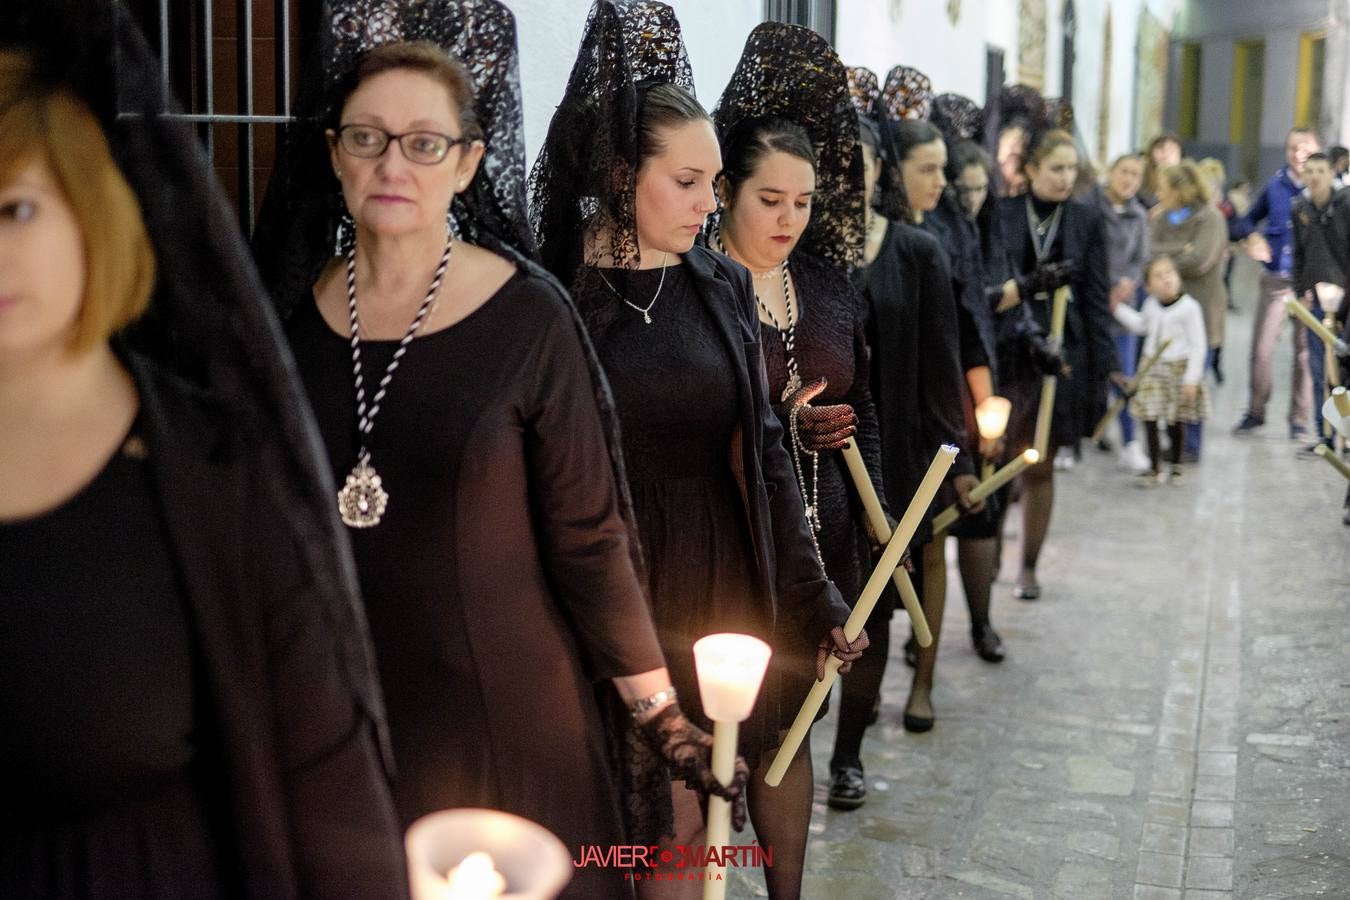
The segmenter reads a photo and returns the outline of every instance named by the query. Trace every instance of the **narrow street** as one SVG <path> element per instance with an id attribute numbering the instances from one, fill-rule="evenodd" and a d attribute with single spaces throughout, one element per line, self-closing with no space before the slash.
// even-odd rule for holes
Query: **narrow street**
<path id="1" fill-rule="evenodd" d="M 1288 339 L 1282 341 L 1270 424 L 1253 439 L 1230 436 L 1245 399 L 1251 295 L 1239 293 L 1244 311 L 1229 317 L 1226 384 L 1217 389 L 1201 465 L 1189 467 L 1184 486 L 1141 490 L 1109 455 L 1087 450 L 1083 465 L 1059 475 L 1055 517 L 1041 568 L 1044 597 L 1033 604 L 1011 598 L 1017 542 L 1011 526 L 993 616 L 1009 650 L 1002 665 L 985 664 L 971 651 L 964 600 L 953 568 L 935 695 L 937 727 L 927 735 L 906 734 L 900 723 L 911 672 L 901 658 L 903 624 L 898 618 L 880 723 L 864 744 L 870 799 L 857 813 L 826 810 L 824 800 L 833 715 L 816 728 L 817 808 L 804 897 L 836 900 L 887 898 L 1136 898 L 1140 900 L 1350 897 L 1350 669 L 1350 564 L 1344 551 L 1350 532 L 1339 521 L 1345 482 L 1321 460 L 1298 460 L 1282 420 L 1287 399 Z M 739 879 L 731 896 L 763 896 L 758 879 Z"/>

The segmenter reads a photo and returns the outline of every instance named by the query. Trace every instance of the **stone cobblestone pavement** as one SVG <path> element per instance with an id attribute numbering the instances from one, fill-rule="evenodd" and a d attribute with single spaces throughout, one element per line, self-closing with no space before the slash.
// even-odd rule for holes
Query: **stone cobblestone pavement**
<path id="1" fill-rule="evenodd" d="M 1280 421 L 1287 395 L 1287 338 L 1283 340 L 1270 426 L 1252 439 L 1229 435 L 1245 401 L 1248 316 L 1229 318 L 1228 383 L 1218 390 L 1201 465 L 1189 467 L 1184 486 L 1140 490 L 1110 456 L 1085 448 L 1084 464 L 1060 476 L 1055 518 L 1040 568 L 1044 597 L 1034 604 L 1011 599 L 1017 529 L 1010 528 L 1002 576 L 995 588 L 994 619 L 1009 652 L 1003 665 L 988 665 L 973 654 L 960 582 L 953 569 L 934 700 L 938 726 L 926 735 L 909 735 L 900 726 L 910 675 L 900 656 L 905 627 L 898 618 L 880 720 L 865 744 L 869 800 L 858 812 L 831 812 L 824 805 L 833 714 L 816 727 L 813 744 L 818 792 L 803 897 L 854 900 L 893 898 L 1132 898 L 1136 900 L 1350 898 L 1350 530 L 1339 523 L 1345 483 L 1321 460 L 1299 461 Z M 760 878 L 737 872 L 729 886 L 731 897 L 766 896 Z"/>

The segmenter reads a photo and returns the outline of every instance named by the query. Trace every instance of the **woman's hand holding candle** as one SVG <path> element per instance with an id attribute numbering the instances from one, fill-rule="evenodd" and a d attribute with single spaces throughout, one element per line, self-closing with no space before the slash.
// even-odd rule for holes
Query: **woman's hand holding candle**
<path id="1" fill-rule="evenodd" d="M 858 420 L 854 409 L 848 404 L 813 406 L 810 402 L 827 388 L 827 379 L 819 378 L 806 384 L 787 396 L 784 402 L 789 411 L 796 410 L 796 420 L 802 449 L 808 452 L 842 449 L 847 441 L 856 431 Z"/>
<path id="2" fill-rule="evenodd" d="M 674 776 L 685 781 L 686 786 L 704 796 L 715 795 L 729 801 L 732 806 L 732 825 L 738 832 L 744 828 L 747 819 L 745 788 L 749 778 L 749 769 L 743 757 L 736 756 L 735 776 L 729 785 L 722 785 L 712 772 L 713 736 L 689 721 L 677 703 L 671 703 L 648 721 L 637 726 L 647 744 L 662 757 Z"/>
<path id="3" fill-rule="evenodd" d="M 847 673 L 851 668 L 852 663 L 862 657 L 863 653 L 871 644 L 865 630 L 860 631 L 857 637 L 852 642 L 847 639 L 843 626 L 835 626 L 821 641 L 818 647 L 816 666 L 817 681 L 824 681 L 827 662 L 831 655 L 840 660 L 839 673 Z"/>
<path id="4" fill-rule="evenodd" d="M 983 510 L 985 504 L 982 498 L 972 498 L 972 494 L 981 482 L 975 474 L 965 473 L 956 476 L 953 480 L 953 486 L 957 493 L 959 504 L 966 513 L 977 513 Z"/>

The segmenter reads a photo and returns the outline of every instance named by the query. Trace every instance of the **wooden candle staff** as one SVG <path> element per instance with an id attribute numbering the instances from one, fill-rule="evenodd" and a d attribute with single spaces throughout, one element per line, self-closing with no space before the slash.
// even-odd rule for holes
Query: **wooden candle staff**
<path id="1" fill-rule="evenodd" d="M 1043 378 L 1041 396 L 1033 446 L 1040 458 L 1046 458 L 1049 444 L 1058 376 L 1046 374 Z M 1070 290 L 1066 285 L 1056 289 L 1053 300 L 1049 338 L 1050 347 L 1057 353 L 1061 348 Z"/>
<path id="2" fill-rule="evenodd" d="M 1314 314 L 1295 298 L 1289 297 L 1285 302 L 1286 308 L 1289 313 L 1297 318 L 1318 336 L 1325 344 L 1333 349 L 1337 355 L 1346 355 L 1350 350 L 1344 341 L 1335 335 L 1333 331 L 1316 318 Z"/>
<path id="3" fill-rule="evenodd" d="M 849 438 L 843 452 L 846 463 L 862 502 L 874 536 L 879 543 L 887 546 L 891 538 L 891 531 L 879 498 L 873 486 L 860 452 L 853 438 Z M 894 570 L 892 577 L 911 622 L 916 640 L 921 647 L 931 646 L 932 640 L 931 632 L 908 571 L 901 565 Z"/>
<path id="4" fill-rule="evenodd" d="M 1160 360 L 1163 353 L 1170 345 L 1173 339 L 1167 337 L 1152 354 L 1141 363 L 1136 373 L 1130 380 L 1124 395 L 1116 399 L 1102 418 L 1098 422 L 1092 434 L 1091 441 L 1095 443 L 1101 440 L 1111 421 L 1116 418 L 1137 392 L 1146 374 Z"/>
<path id="5" fill-rule="evenodd" d="M 1039 461 L 1039 455 L 1034 448 L 1029 448 L 976 486 L 967 497 L 968 503 L 975 504 L 986 499 L 1018 475 L 1029 465 L 1033 465 Z M 933 518 L 932 527 L 935 535 L 943 533 L 961 517 L 962 510 L 959 504 L 953 504 Z"/>
<path id="6" fill-rule="evenodd" d="M 955 446 L 944 445 L 937 453 L 903 516 L 897 526 L 843 628 L 845 636 L 849 641 L 856 639 L 884 589 L 899 565 L 904 553 L 959 451 Z M 827 660 L 825 678 L 814 683 L 766 774 L 765 781 L 770 787 L 779 785 L 838 675 L 840 660 L 832 654 Z"/>
<path id="7" fill-rule="evenodd" d="M 1344 477 L 1350 481 L 1350 465 L 1340 459 L 1336 453 L 1324 444 L 1319 443 L 1314 448 L 1314 452 L 1325 460 Z"/>

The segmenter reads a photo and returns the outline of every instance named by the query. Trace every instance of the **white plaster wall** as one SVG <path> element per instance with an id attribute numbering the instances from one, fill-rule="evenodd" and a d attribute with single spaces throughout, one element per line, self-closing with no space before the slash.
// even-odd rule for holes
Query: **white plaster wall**
<path id="1" fill-rule="evenodd" d="M 837 45 L 846 63 L 871 67 L 881 75 L 897 62 L 913 65 L 931 76 L 937 92 L 955 91 L 984 103 L 986 46 L 1003 48 L 1008 79 L 1015 80 L 1018 67 L 1018 0 L 961 0 L 961 19 L 954 28 L 947 17 L 945 0 L 839 0 Z M 1147 7 L 1166 24 L 1174 18 L 1183 0 L 1075 0 L 1076 17 L 1075 106 L 1079 127 L 1088 148 L 1095 154 L 1101 97 L 1103 32 L 1107 14 L 1113 16 L 1113 49 L 1110 86 L 1109 155 L 1116 155 L 1151 137 L 1133 135 L 1136 44 L 1140 11 Z M 1062 0 L 1047 0 L 1047 15 L 1045 92 L 1053 97 L 1062 91 Z"/>
<path id="2" fill-rule="evenodd" d="M 505 0 L 516 18 L 519 38 L 527 159 L 532 161 L 542 143 L 555 107 L 561 98 L 580 43 L 591 0 Z M 690 56 L 699 99 L 711 109 L 734 69 L 749 32 L 762 20 L 763 0 L 670 0 L 680 21 Z"/>
<path id="3" fill-rule="evenodd" d="M 1260 131 L 1262 144 L 1283 146 L 1288 132 L 1295 125 L 1298 61 L 1300 46 L 1300 32 L 1296 30 L 1269 33 L 1265 36 L 1262 122 Z"/>
<path id="4" fill-rule="evenodd" d="M 1220 38 L 1201 44 L 1201 69 L 1198 140 L 1209 143 L 1227 143 L 1229 139 L 1233 69 L 1235 42 L 1229 39 Z M 1179 80 L 1175 78 L 1171 81 L 1175 83 Z"/>

